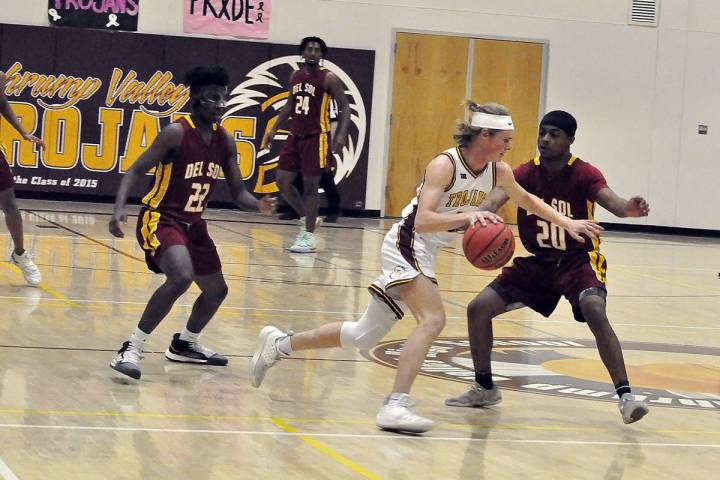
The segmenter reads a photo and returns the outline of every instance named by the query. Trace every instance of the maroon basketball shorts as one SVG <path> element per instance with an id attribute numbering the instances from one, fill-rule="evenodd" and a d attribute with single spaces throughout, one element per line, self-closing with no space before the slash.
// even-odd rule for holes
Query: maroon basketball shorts
<path id="1" fill-rule="evenodd" d="M 14 177 L 9 165 L 4 154 L 4 149 L 0 144 L 0 191 L 4 191 L 14 186 Z"/>
<path id="2" fill-rule="evenodd" d="M 280 154 L 278 169 L 298 173 L 300 173 L 305 176 L 320 176 L 329 168 L 331 155 L 329 145 L 330 136 L 328 132 L 304 136 L 290 135 L 285 142 Z"/>
<path id="3" fill-rule="evenodd" d="M 160 212 L 146 208 L 142 208 L 138 218 L 136 233 L 139 244 L 144 251 L 147 265 L 150 270 L 157 273 L 162 273 L 160 263 L 163 253 L 170 247 L 176 245 L 184 245 L 190 254 L 195 276 L 203 276 L 213 274 L 221 271 L 221 264 L 216 247 L 207 230 L 207 223 L 203 220 L 190 224 L 186 224 Z"/>
<path id="4" fill-rule="evenodd" d="M 606 291 L 606 274 L 607 264 L 603 255 L 595 252 L 584 252 L 557 259 L 545 259 L 535 256 L 516 258 L 511 266 L 503 268 L 502 273 L 488 286 L 497 292 L 509 307 L 516 303 L 520 303 L 547 317 L 553 312 L 562 295 L 570 302 L 575 320 L 585 322 L 580 306 L 581 293 L 589 289 L 597 289 L 604 295 Z"/>

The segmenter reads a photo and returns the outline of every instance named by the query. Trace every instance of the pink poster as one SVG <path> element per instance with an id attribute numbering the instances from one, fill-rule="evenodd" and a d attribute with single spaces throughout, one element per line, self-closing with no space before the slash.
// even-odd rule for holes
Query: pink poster
<path id="1" fill-rule="evenodd" d="M 271 7 L 271 0 L 184 0 L 184 32 L 252 38 L 268 38 Z"/>

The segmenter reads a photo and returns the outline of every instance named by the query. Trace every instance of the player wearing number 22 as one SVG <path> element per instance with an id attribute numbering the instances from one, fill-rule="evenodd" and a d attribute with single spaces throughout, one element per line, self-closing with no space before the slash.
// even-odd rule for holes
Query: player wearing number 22
<path id="1" fill-rule="evenodd" d="M 143 197 L 137 225 L 137 237 L 151 271 L 166 274 L 166 281 L 152 295 L 135 330 L 123 345 L 110 365 L 113 369 L 136 379 L 141 375 L 139 364 L 146 339 L 168 313 L 176 300 L 195 282 L 202 291 L 193 306 L 187 325 L 182 332 L 175 334 L 165 354 L 167 360 L 208 365 L 227 365 L 227 358 L 201 345 L 198 341 L 201 332 L 218 309 L 228 291 L 221 269 L 220 259 L 202 216 L 217 178 L 222 170 L 236 205 L 245 210 L 273 213 L 274 200 L 268 197 L 257 200 L 245 188 L 237 162 L 236 143 L 218 124 L 226 102 L 228 73 L 220 67 L 197 67 L 186 74 L 185 85 L 190 87 L 191 114 L 165 127 L 150 146 L 131 167 L 121 182 L 109 228 L 114 237 L 124 237 L 119 223 L 127 221 L 124 209 L 131 186 L 144 179 L 145 174 L 154 167 L 155 173 L 148 193 Z"/>
<path id="2" fill-rule="evenodd" d="M 491 376 L 492 318 L 506 311 L 527 306 L 547 317 L 553 312 L 562 295 L 569 299 L 575 320 L 587 323 L 595 338 L 599 352 L 615 386 L 624 423 L 636 422 L 648 412 L 647 404 L 631 393 L 620 344 L 606 316 L 606 260 L 599 250 L 600 239 L 580 243 L 555 225 L 519 207 L 518 212 L 518 228 L 522 243 L 532 256 L 515 259 L 513 265 L 503 269 L 502 273 L 468 305 L 468 328 L 476 380 L 467 393 L 445 401 L 450 406 L 479 407 L 500 403 L 501 395 Z M 634 197 L 628 200 L 621 198 L 610 189 L 602 173 L 595 167 L 569 153 L 578 126 L 573 116 L 563 111 L 554 111 L 545 115 L 540 124 L 537 144 L 540 156 L 514 169 L 515 180 L 527 191 L 539 197 L 564 216 L 576 219 L 593 219 L 596 202 L 619 217 L 640 217 L 648 215 L 649 206 L 642 197 Z M 508 195 L 501 187 L 490 194 L 481 207 L 494 211 L 507 201 Z"/>

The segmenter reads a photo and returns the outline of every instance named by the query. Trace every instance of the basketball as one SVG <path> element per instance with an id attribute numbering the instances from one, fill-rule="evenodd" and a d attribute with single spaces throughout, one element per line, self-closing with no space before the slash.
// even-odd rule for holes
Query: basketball
<path id="1" fill-rule="evenodd" d="M 475 267 L 484 270 L 494 270 L 499 268 L 506 264 L 511 258 L 514 252 L 514 237 L 511 230 L 503 223 L 494 224 L 489 222 L 484 228 L 479 222 L 466 230 L 463 237 L 463 250 L 466 257 Z"/>

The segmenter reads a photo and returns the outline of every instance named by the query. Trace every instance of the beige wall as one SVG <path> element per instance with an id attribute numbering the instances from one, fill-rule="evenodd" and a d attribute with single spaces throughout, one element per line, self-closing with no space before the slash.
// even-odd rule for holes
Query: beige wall
<path id="1" fill-rule="evenodd" d="M 702 214 L 708 205 L 717 205 L 716 193 L 720 187 L 720 99 L 715 90 L 720 83 L 720 0 L 662 0 L 659 29 L 627 26 L 630 0 L 506 0 L 502 1 L 444 0 L 440 11 L 435 0 L 275 0 L 269 41 L 294 43 L 307 34 L 322 35 L 331 46 L 372 49 L 377 52 L 370 147 L 370 164 L 366 206 L 370 209 L 382 209 L 386 162 L 392 42 L 394 30 L 451 33 L 484 37 L 535 39 L 549 41 L 549 52 L 545 104 L 547 109 L 564 108 L 576 115 L 580 124 L 574 153 L 602 168 L 613 188 L 622 195 L 639 194 L 647 196 L 653 205 L 648 224 L 720 230 L 720 216 Z M 182 35 L 182 0 L 142 0 L 139 26 L 140 32 Z M 46 0 L 0 0 L 0 22 L 46 26 Z M 697 124 L 710 125 L 709 136 L 697 136 Z M 614 219 L 610 214 L 600 213 L 600 220 L 632 223 L 636 221 Z"/>

